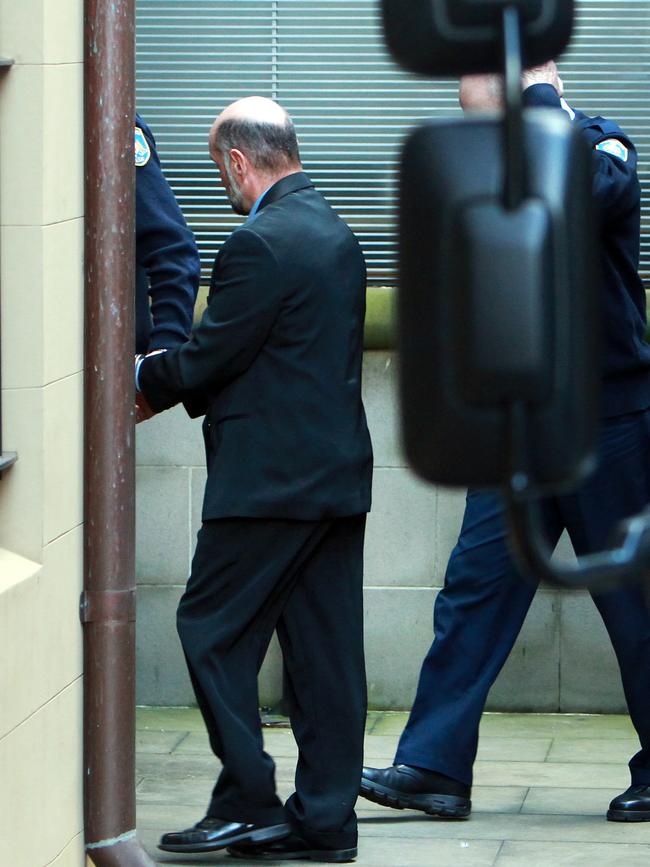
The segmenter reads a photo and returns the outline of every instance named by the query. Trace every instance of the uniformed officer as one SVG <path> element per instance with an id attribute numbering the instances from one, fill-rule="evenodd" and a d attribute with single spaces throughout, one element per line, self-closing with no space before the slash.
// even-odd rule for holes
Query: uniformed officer
<path id="1" fill-rule="evenodd" d="M 434 614 L 435 639 L 423 663 L 416 698 L 392 767 L 382 769 L 364 768 L 360 794 L 386 806 L 417 809 L 432 815 L 459 819 L 469 816 L 473 764 L 477 749 L 479 724 L 486 698 L 519 633 L 535 591 L 530 580 L 523 580 L 514 567 L 507 545 L 503 505 L 499 494 L 470 490 L 459 540 L 450 557 L 444 585 L 437 598 Z M 638 273 L 640 234 L 640 197 L 635 146 L 614 122 L 573 110 L 562 98 L 563 87 L 554 63 L 525 73 L 523 98 L 525 106 L 546 106 L 565 111 L 593 148 L 595 174 L 592 192 L 601 214 L 602 272 L 602 412 L 596 470 L 576 492 L 544 502 L 546 530 L 553 545 L 566 527 L 577 555 L 603 549 L 612 529 L 620 520 L 639 512 L 650 500 L 650 347 L 644 340 L 646 329 L 645 295 Z M 642 747 L 629 762 L 632 786 L 612 801 L 606 818 L 615 821 L 650 821 L 650 616 L 640 587 L 593 596 L 616 652 L 630 715 Z M 466 110 L 500 108 L 501 85 L 497 77 L 471 76 L 461 82 L 461 106 Z"/>
<path id="2" fill-rule="evenodd" d="M 186 341 L 192 328 L 193 312 L 200 279 L 200 260 L 194 237 L 187 225 L 172 191 L 163 173 L 152 133 L 141 117 L 136 115 L 135 139 L 136 191 L 136 353 L 145 353 L 160 349 L 172 348 Z"/>

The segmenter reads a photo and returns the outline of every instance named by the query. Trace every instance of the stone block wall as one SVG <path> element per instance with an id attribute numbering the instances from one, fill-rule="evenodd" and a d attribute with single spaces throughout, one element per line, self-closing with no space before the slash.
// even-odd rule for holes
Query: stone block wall
<path id="1" fill-rule="evenodd" d="M 464 506 L 464 492 L 432 487 L 416 479 L 407 467 L 399 446 L 395 359 L 393 352 L 366 352 L 364 367 L 364 397 L 375 453 L 373 508 L 368 522 L 365 559 L 367 673 L 371 708 L 408 709 L 414 696 L 420 664 L 432 638 L 432 605 L 444 579 L 447 560 L 458 534 Z M 189 571 L 195 537 L 199 527 L 205 467 L 200 421 L 191 421 L 178 408 L 139 427 L 137 446 L 138 479 L 137 560 L 139 583 L 138 702 L 144 704 L 190 704 L 194 701 L 175 630 L 175 608 Z M 615 712 L 626 709 L 616 664 L 604 627 L 587 593 L 562 591 L 539 589 L 517 644 L 490 695 L 488 707 L 493 710 Z M 260 703 L 272 707 L 281 697 L 281 666 L 276 645 L 271 648 L 260 679 Z M 572 556 L 570 546 L 563 538 L 557 555 Z"/>
<path id="2" fill-rule="evenodd" d="M 83 248 L 84 227 L 83 114 L 83 0 L 0 0 L 0 57 L 13 59 L 13 66 L 0 71 L 0 228 L 2 448 L 18 454 L 18 461 L 0 478 L 0 864 L 12 867 L 78 867 L 84 864 L 82 718 L 83 682 L 82 629 L 78 613 L 83 580 Z"/>

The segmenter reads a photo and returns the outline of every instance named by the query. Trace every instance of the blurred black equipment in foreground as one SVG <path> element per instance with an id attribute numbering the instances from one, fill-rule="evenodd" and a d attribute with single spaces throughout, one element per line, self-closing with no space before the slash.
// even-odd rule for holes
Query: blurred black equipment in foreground
<path id="1" fill-rule="evenodd" d="M 524 572 L 558 585 L 602 590 L 642 576 L 650 566 L 650 509 L 621 525 L 619 549 L 583 556 L 573 565 L 554 565 L 541 527 L 539 497 L 577 485 L 592 467 L 598 400 L 598 242 L 592 204 L 590 150 L 579 134 L 553 112 L 535 111 L 523 116 L 521 100 L 522 56 L 529 67 L 557 55 L 570 39 L 573 3 L 552 0 L 410 0 L 406 11 L 402 0 L 382 0 L 387 42 L 396 59 L 408 69 L 430 75 L 504 71 L 506 111 L 503 118 L 432 122 L 412 132 L 404 148 L 401 169 L 399 330 L 403 434 L 407 455 L 415 470 L 427 480 L 453 485 L 503 488 L 515 549 Z"/>

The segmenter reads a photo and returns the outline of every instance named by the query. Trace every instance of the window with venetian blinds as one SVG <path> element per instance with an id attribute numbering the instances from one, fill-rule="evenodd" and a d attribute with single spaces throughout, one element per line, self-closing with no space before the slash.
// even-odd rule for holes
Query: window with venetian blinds
<path id="1" fill-rule="evenodd" d="M 395 175 L 400 142 L 409 126 L 426 119 L 457 116 L 457 82 L 424 80 L 400 71 L 388 56 L 382 41 L 378 2 L 370 0 L 137 0 L 137 108 L 154 130 L 165 170 L 199 243 L 206 275 L 223 240 L 241 220 L 232 213 L 207 154 L 207 132 L 217 113 L 231 101 L 254 93 L 275 98 L 291 112 L 297 127 L 306 171 L 359 237 L 368 261 L 370 283 L 389 286 L 395 280 Z M 589 114 L 603 114 L 619 122 L 636 142 L 640 155 L 640 178 L 644 194 L 642 271 L 646 281 L 650 275 L 650 0 L 577 0 L 578 18 L 572 47 L 560 61 L 568 101 Z"/>

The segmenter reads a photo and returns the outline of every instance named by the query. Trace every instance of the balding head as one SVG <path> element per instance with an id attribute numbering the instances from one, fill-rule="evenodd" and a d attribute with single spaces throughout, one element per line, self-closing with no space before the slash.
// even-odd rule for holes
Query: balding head
<path id="1" fill-rule="evenodd" d="M 269 171 L 280 170 L 283 166 L 299 164 L 300 160 L 295 131 L 292 121 L 285 109 L 275 102 L 269 99 L 254 96 L 239 100 L 226 108 L 213 124 L 210 137 L 211 149 L 219 149 L 223 155 L 232 148 L 237 148 L 244 152 L 258 169 Z"/>
<path id="2" fill-rule="evenodd" d="M 238 100 L 227 107 L 216 120 L 215 127 L 224 121 L 235 120 L 276 125 L 284 125 L 287 121 L 289 116 L 285 109 L 276 102 L 264 97 L 252 96 Z"/>
<path id="3" fill-rule="evenodd" d="M 464 112 L 491 111 L 498 111 L 503 105 L 503 81 L 501 76 L 494 74 L 465 75 L 460 79 L 459 98 L 460 105 Z"/>
<path id="4" fill-rule="evenodd" d="M 465 76 L 460 79 L 459 100 L 462 109 L 467 112 L 494 112 L 502 109 L 504 100 L 503 93 L 503 76 L 496 74 L 478 74 Z M 538 84 L 549 84 L 554 87 L 559 95 L 563 96 L 563 85 L 555 62 L 551 60 L 539 66 L 527 69 L 523 72 L 521 81 L 522 89 Z"/>
<path id="5" fill-rule="evenodd" d="M 299 150 L 294 125 L 286 110 L 274 101 L 262 97 L 252 96 L 237 101 L 228 106 L 215 121 L 211 129 L 209 141 L 211 157 L 218 165 L 226 191 L 233 207 L 239 213 L 248 213 L 259 195 L 283 177 L 301 170 Z"/>

